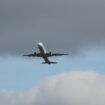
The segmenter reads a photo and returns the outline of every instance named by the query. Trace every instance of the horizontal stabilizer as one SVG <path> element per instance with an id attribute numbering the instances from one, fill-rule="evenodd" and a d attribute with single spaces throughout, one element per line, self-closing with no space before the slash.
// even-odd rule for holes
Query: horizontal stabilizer
<path id="1" fill-rule="evenodd" d="M 57 62 L 42 62 L 42 64 L 57 64 Z"/>

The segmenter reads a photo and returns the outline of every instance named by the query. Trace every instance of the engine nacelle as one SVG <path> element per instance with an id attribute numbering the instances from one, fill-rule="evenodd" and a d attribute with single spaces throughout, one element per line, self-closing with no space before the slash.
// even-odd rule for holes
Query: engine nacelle
<path id="1" fill-rule="evenodd" d="M 34 51 L 34 55 L 37 55 L 36 51 L 35 53 Z"/>
<path id="2" fill-rule="evenodd" d="M 49 52 L 49 56 L 52 56 L 52 54 L 53 53 Z"/>

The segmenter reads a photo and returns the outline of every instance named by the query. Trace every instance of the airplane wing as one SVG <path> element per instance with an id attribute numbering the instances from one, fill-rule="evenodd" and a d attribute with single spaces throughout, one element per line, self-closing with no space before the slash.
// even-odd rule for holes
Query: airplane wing
<path id="1" fill-rule="evenodd" d="M 57 53 L 52 53 L 51 56 L 60 56 L 67 55 L 69 54 L 65 54 Z"/>
<path id="2" fill-rule="evenodd" d="M 69 55 L 69 54 L 56 53 L 54 53 L 48 52 L 50 53 L 46 53 L 47 57 L 58 56 Z"/>
<path id="3" fill-rule="evenodd" d="M 22 56 L 34 57 L 42 57 L 41 53 L 35 53 L 31 54 L 24 55 Z"/>

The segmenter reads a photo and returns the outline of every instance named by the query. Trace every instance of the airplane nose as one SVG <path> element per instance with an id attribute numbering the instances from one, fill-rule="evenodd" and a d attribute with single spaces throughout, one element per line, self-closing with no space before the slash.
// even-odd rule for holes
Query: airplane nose
<path id="1" fill-rule="evenodd" d="M 42 46 L 44 45 L 40 42 L 36 45 L 41 46 Z"/>

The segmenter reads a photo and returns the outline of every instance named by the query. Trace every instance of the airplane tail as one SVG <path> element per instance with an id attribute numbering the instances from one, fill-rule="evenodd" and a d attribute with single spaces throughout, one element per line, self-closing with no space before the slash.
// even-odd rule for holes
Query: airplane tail
<path id="1" fill-rule="evenodd" d="M 42 62 L 42 64 L 57 64 L 57 62 Z"/>

